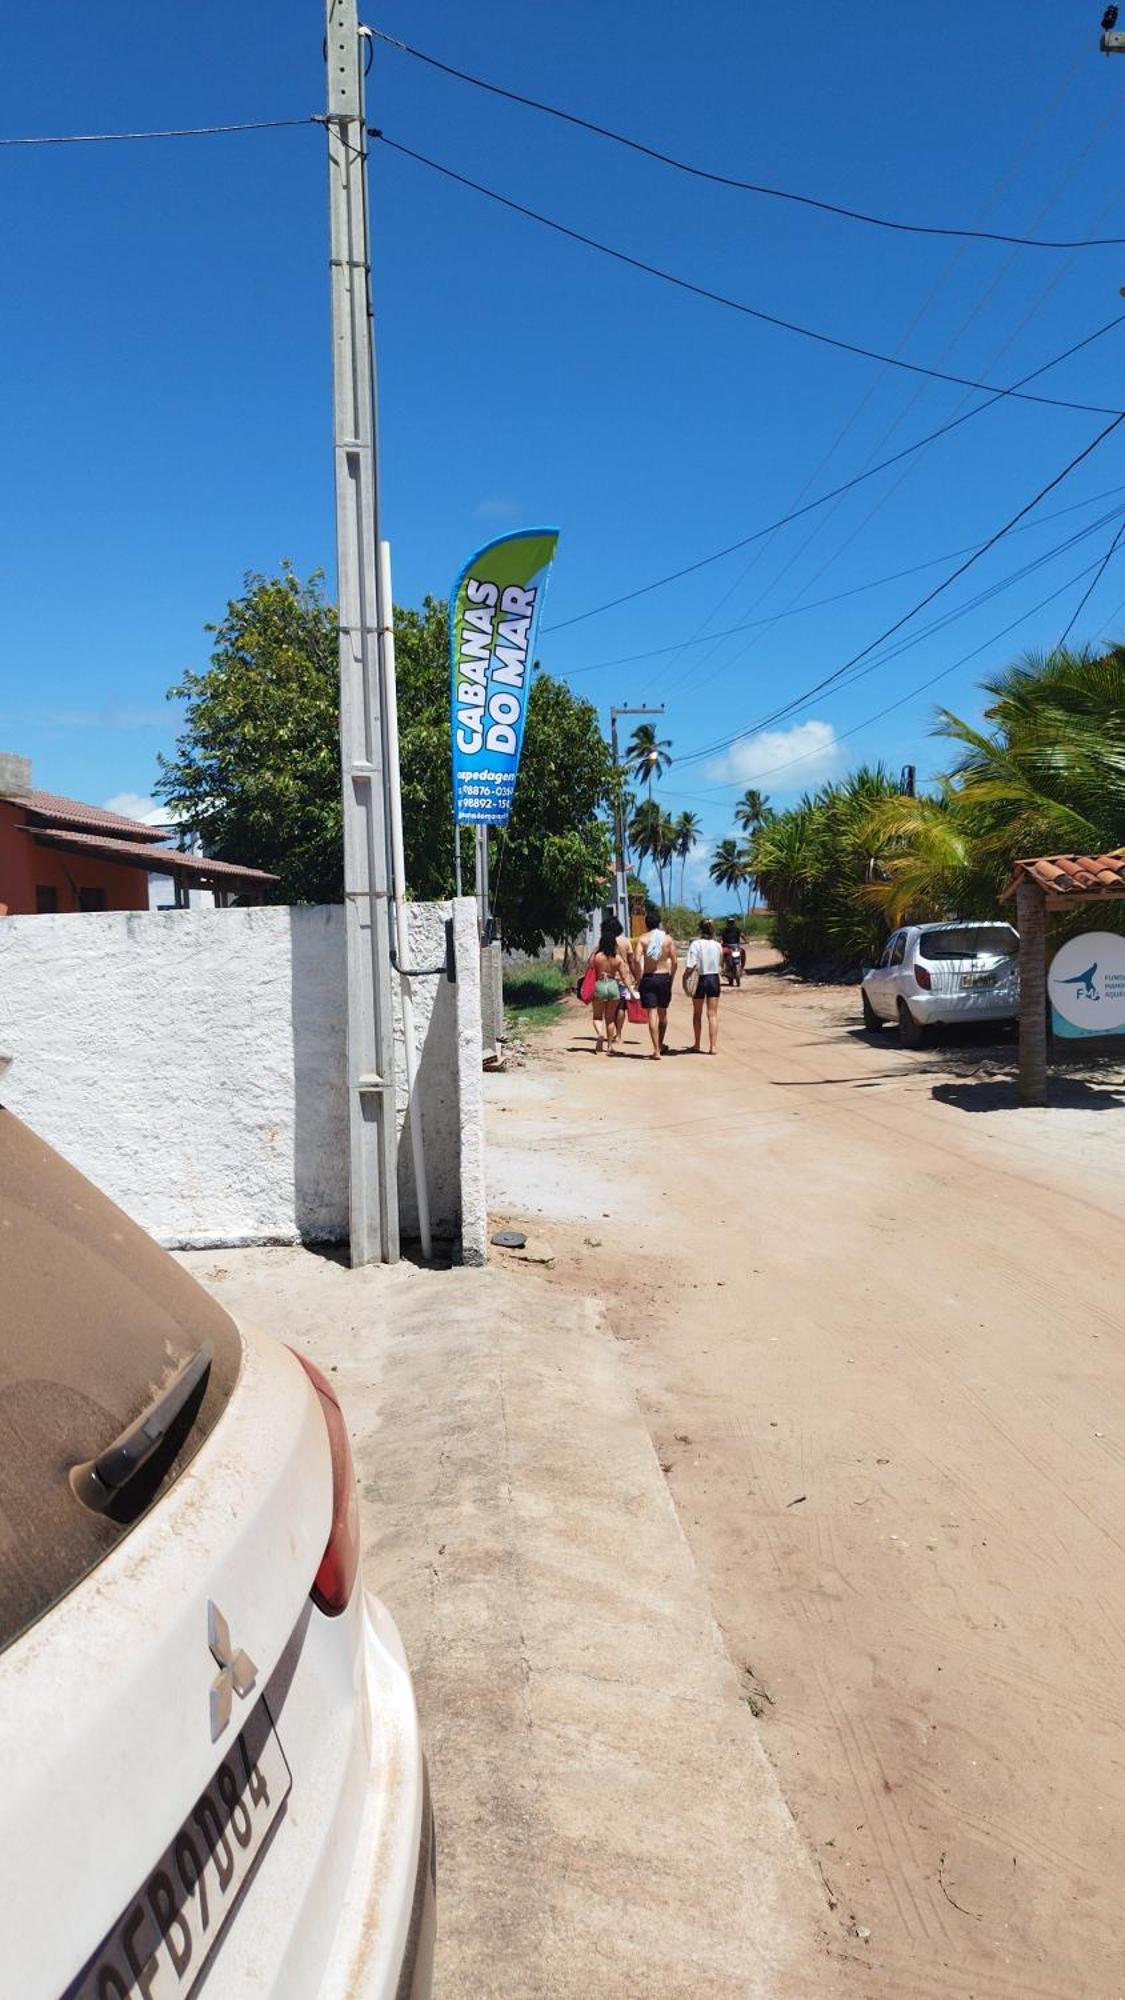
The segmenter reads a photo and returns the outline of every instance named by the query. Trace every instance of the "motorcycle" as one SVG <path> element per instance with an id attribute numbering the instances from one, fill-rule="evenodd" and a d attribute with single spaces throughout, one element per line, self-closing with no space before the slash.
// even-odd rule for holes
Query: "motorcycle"
<path id="1" fill-rule="evenodd" d="M 723 974 L 728 985 L 741 985 L 744 955 L 741 946 L 724 945 L 722 959 Z"/>

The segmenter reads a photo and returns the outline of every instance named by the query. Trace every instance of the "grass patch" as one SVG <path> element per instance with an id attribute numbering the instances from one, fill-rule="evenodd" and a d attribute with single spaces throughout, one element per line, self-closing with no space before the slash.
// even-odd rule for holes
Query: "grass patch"
<path id="1" fill-rule="evenodd" d="M 508 1032 L 518 1038 L 544 1029 L 559 1017 L 563 996 L 572 989 L 572 979 L 556 964 L 547 962 L 522 965 L 504 970 L 503 995 Z"/>

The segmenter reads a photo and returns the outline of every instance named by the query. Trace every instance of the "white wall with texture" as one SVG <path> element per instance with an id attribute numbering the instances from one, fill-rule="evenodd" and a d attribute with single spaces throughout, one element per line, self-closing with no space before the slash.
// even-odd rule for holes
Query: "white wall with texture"
<path id="1" fill-rule="evenodd" d="M 344 1062 L 346 1019 L 343 909 L 328 906 L 0 918 L 0 1049 L 14 1058 L 4 1081 L 4 1101 L 163 1242 L 180 1246 L 247 1241 L 343 1238 L 347 1232 L 347 1111 Z M 463 1116 L 479 1117 L 479 997 L 474 906 L 455 908 L 455 930 L 467 980 L 462 992 L 439 971 L 414 978 L 415 1037 L 433 1227 L 439 1238 L 461 1235 L 464 1143 Z M 427 968 L 444 966 L 450 904 L 419 904 L 411 908 L 411 963 Z M 408 1131 L 400 1152 L 400 1205 L 404 1238 L 417 1234 L 417 1214 Z M 396 1059 L 400 1126 L 406 1118 L 405 1064 L 396 979 Z M 472 1011 L 474 991 L 478 1025 L 475 1076 L 466 1074 L 464 1010 Z M 474 1194 L 465 1251 L 474 1262 L 481 1228 Z"/>

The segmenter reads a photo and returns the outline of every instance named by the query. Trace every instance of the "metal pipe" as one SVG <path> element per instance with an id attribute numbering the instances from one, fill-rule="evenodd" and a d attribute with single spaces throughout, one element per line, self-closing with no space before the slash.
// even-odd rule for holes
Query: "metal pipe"
<path id="1" fill-rule="evenodd" d="M 386 755 L 386 787 L 391 839 L 391 861 L 397 967 L 400 978 L 408 1108 L 422 1255 L 432 1259 L 433 1249 L 421 1106 L 418 1094 L 414 1012 L 411 975 L 402 812 L 396 669 L 389 543 L 382 541 L 379 548 L 380 593 L 382 614 L 382 650 Z"/>

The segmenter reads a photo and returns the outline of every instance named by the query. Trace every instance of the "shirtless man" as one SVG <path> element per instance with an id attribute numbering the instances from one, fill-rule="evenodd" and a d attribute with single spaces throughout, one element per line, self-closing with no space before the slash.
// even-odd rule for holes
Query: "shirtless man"
<path id="1" fill-rule="evenodd" d="M 660 1061 L 667 1033 L 667 1014 L 677 962 L 675 939 L 657 923 L 645 932 L 635 943 L 635 957 L 641 973 L 639 992 L 640 999 L 647 1012 L 652 1049 L 650 1059 Z"/>

